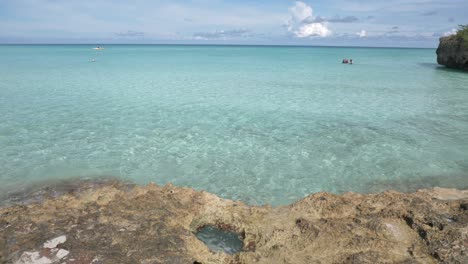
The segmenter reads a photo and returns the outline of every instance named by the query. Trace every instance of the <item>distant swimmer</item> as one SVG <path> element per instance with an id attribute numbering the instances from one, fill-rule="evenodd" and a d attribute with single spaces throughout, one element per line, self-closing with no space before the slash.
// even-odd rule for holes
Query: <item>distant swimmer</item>
<path id="1" fill-rule="evenodd" d="M 349 63 L 348 58 L 347 60 L 346 58 L 342 60 L 343 65 L 344 64 L 348 64 Z"/>
<path id="2" fill-rule="evenodd" d="M 353 60 L 351 59 L 350 58 L 349 64 L 353 64 Z"/>

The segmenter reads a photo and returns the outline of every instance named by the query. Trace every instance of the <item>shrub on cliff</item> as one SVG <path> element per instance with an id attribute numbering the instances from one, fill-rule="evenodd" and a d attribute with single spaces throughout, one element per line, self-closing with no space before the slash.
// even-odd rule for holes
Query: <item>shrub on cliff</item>
<path id="1" fill-rule="evenodd" d="M 459 40 L 463 40 L 467 42 L 468 42 L 468 25 L 459 25 L 459 29 L 456 34 L 457 39 Z"/>

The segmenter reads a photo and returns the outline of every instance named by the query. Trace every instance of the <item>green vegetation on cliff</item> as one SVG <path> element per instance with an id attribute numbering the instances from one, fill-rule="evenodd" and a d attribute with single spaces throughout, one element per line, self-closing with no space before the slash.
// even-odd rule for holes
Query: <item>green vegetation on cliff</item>
<path id="1" fill-rule="evenodd" d="M 463 40 L 467 42 L 468 42 L 468 25 L 459 25 L 459 30 L 457 32 L 456 36 L 458 40 Z"/>

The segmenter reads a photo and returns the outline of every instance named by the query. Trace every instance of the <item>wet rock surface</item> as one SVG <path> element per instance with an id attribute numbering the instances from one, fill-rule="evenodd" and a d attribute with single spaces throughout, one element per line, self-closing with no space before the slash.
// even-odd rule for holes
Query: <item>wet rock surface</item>
<path id="1" fill-rule="evenodd" d="M 436 50 L 437 56 L 437 60 L 438 64 L 444 65 L 450 68 L 460 69 L 468 71 L 468 45 L 467 41 L 462 38 L 458 38 L 455 36 L 449 36 L 440 38 L 440 42 L 437 51 Z"/>
<path id="2" fill-rule="evenodd" d="M 241 202 L 222 199 L 212 194 L 168 185 L 130 186 L 116 181 L 91 187 L 81 186 L 78 191 L 70 191 L 58 196 L 27 204 L 8 205 L 0 209 L 0 263 L 190 263 L 417 263 L 468 263 L 468 191 L 438 188 L 407 194 L 390 191 L 383 193 L 366 195 L 351 193 L 340 195 L 325 193 L 313 194 L 291 205 L 274 208 L 267 206 L 248 206 Z M 221 229 L 237 232 L 243 239 L 243 251 L 232 255 L 221 252 L 211 252 L 203 242 L 197 239 L 195 233 L 205 226 L 214 226 Z"/>

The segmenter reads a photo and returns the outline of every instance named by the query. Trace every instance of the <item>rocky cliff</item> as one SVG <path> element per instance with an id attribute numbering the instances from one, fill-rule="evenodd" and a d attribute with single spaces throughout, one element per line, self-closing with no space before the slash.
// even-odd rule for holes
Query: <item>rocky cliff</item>
<path id="1" fill-rule="evenodd" d="M 444 65 L 450 68 L 454 68 L 459 69 L 468 70 L 468 41 L 465 40 L 456 36 L 449 36 L 440 38 L 439 46 L 436 52 L 437 54 L 437 62 L 442 65 Z"/>
<path id="2" fill-rule="evenodd" d="M 66 263 L 70 264 L 93 263 L 169 263 L 173 264 L 246 263 L 468 263 L 468 191 L 445 189 L 422 190 L 415 193 L 407 194 L 390 191 L 384 193 L 364 195 L 353 193 L 338 195 L 327 193 L 316 193 L 288 206 L 274 208 L 267 206 L 249 206 L 241 202 L 222 199 L 212 194 L 168 185 L 163 187 L 152 184 L 145 187 L 125 185 L 117 182 L 90 188 L 82 186 L 63 195 L 25 205 L 11 205 L 0 209 L 0 263 Z M 211 251 L 194 234 L 204 226 L 213 226 L 238 233 L 243 241 L 243 251 L 233 255 Z"/>

